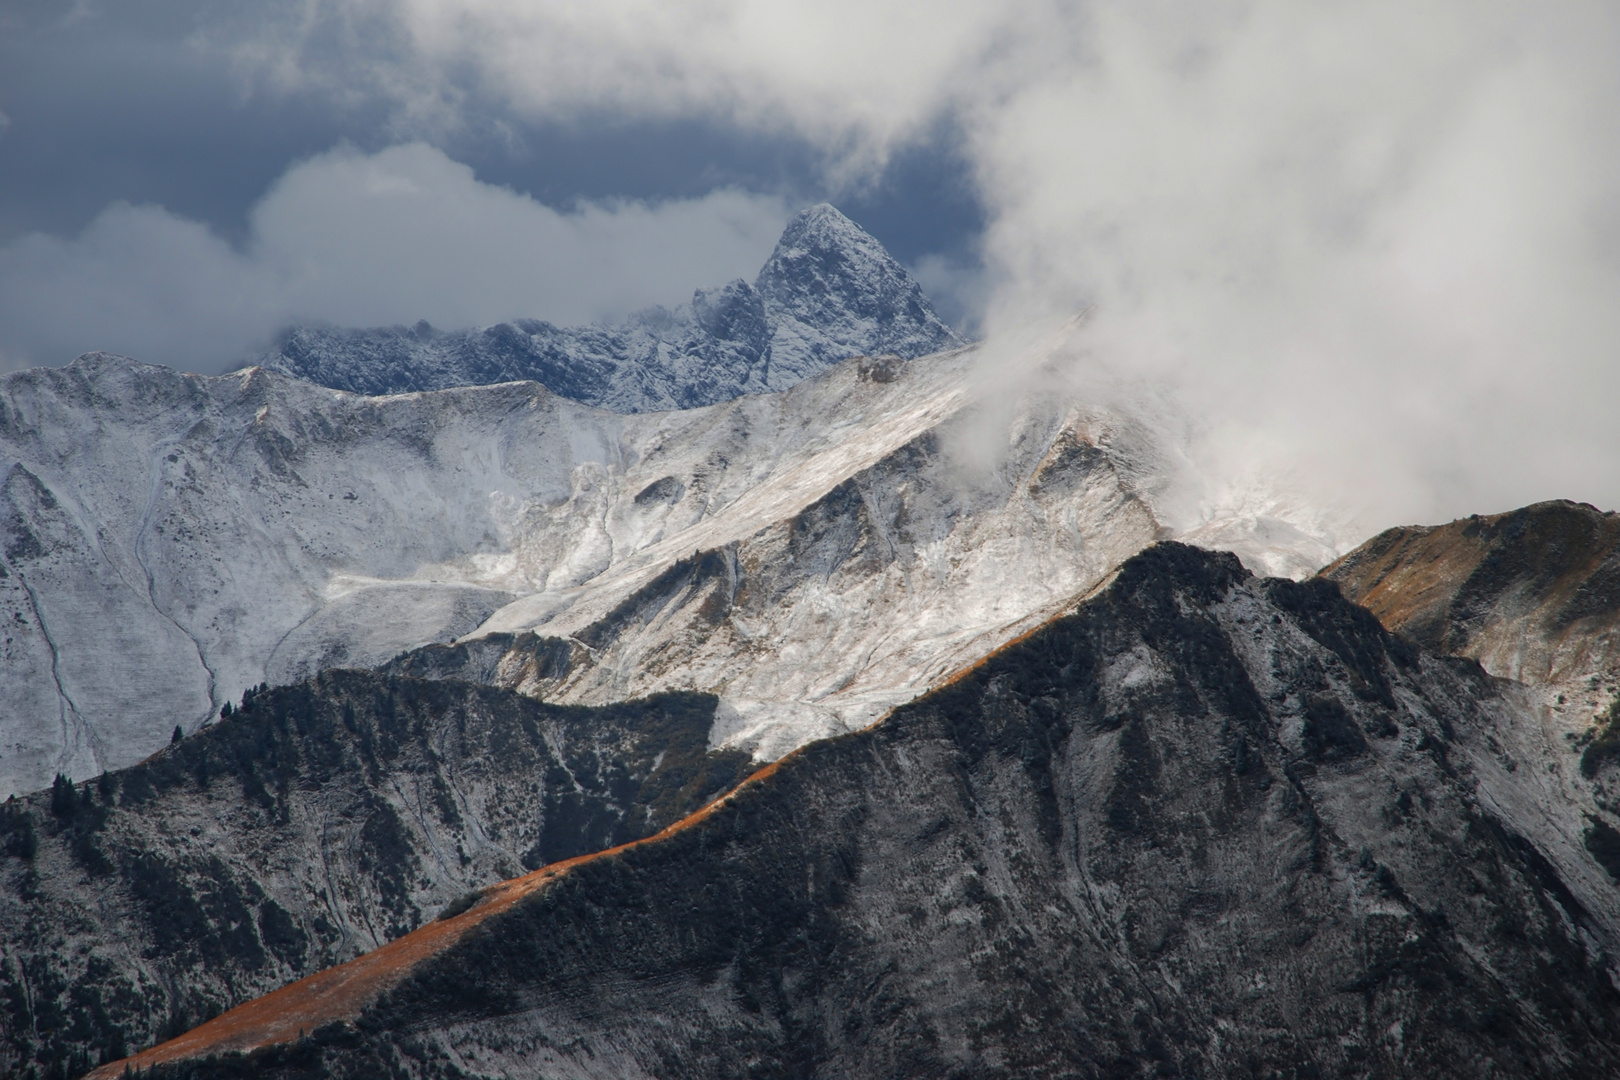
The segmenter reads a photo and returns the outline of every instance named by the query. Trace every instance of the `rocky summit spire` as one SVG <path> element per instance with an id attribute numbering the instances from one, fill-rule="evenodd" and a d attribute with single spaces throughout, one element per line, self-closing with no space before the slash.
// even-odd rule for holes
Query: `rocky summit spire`
<path id="1" fill-rule="evenodd" d="M 918 283 L 877 240 L 828 203 L 803 209 L 789 224 L 754 284 L 774 325 L 768 380 L 773 388 L 791 384 L 847 356 L 862 353 L 919 356 L 961 344 L 960 338 L 941 320 Z"/>
<path id="2" fill-rule="evenodd" d="M 635 313 L 618 325 L 567 328 L 530 320 L 444 334 L 425 325 L 364 330 L 301 328 L 290 329 L 260 365 L 319 384 L 360 393 L 383 394 L 532 379 L 567 397 L 627 413 L 713 404 L 751 393 L 784 389 L 852 356 L 894 354 L 910 359 L 962 343 L 938 316 L 920 286 L 878 241 L 829 204 L 805 209 L 791 221 L 753 287 L 739 279 L 717 289 L 697 290 L 691 303 L 671 311 L 658 306 Z"/>

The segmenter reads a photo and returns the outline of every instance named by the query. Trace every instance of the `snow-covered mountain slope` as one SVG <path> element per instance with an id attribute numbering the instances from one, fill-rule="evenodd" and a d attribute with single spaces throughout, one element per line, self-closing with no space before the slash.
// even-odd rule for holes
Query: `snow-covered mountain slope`
<path id="1" fill-rule="evenodd" d="M 412 575 L 423 563 L 500 549 L 500 498 L 565 498 L 576 449 L 612 442 L 612 418 L 525 384 L 484 390 L 470 412 L 456 397 L 358 398 L 254 369 L 236 376 L 204 378 L 95 354 L 62 369 L 39 369 L 8 375 L 0 392 L 0 538 L 6 679 L 0 686 L 0 789 L 39 788 L 58 770 L 78 778 L 137 760 L 164 744 L 177 723 L 191 731 L 249 686 L 288 679 L 300 664 L 341 657 L 351 664 L 376 663 L 405 648 L 467 631 L 511 597 L 458 582 L 414 581 L 404 588 L 363 588 Z M 322 619 L 340 629 L 339 639 L 317 632 Z"/>
<path id="2" fill-rule="evenodd" d="M 1140 490 L 1128 425 L 1100 413 L 1027 402 L 990 456 L 968 436 L 978 417 L 963 407 L 962 357 L 945 357 L 889 371 L 890 383 L 872 383 L 873 365 L 843 367 L 778 399 L 756 399 L 736 411 L 756 413 L 746 425 L 717 428 L 699 455 L 665 445 L 626 471 L 623 490 L 634 512 L 665 515 L 664 528 L 697 511 L 682 504 L 721 473 L 745 470 L 761 436 L 779 446 L 747 495 L 676 529 L 576 588 L 531 592 L 491 616 L 477 636 L 503 633 L 493 665 L 486 644 L 465 642 L 401 661 L 400 671 L 467 676 L 467 662 L 501 683 L 550 700 L 605 702 L 664 689 L 704 688 L 723 697 L 715 738 L 772 759 L 810 739 L 858 728 L 1069 603 L 1160 531 Z M 850 427 L 805 447 L 781 429 L 818 415 L 841 417 Z M 523 586 L 493 575 L 480 583 L 517 592 Z"/>
<path id="3" fill-rule="evenodd" d="M 1233 557 L 1165 543 L 1132 558 L 1099 594 L 867 731 L 805 748 L 660 836 L 486 889 L 480 903 L 342 967 L 282 989 L 93 1077 L 267 1077 L 1031 1076 L 1611 1077 L 1620 1067 L 1619 923 L 1610 873 L 1576 839 L 1581 815 L 1546 797 L 1544 761 L 1517 756 L 1521 689 L 1388 633 L 1325 581 L 1253 580 Z"/>
<path id="4" fill-rule="evenodd" d="M 165 744 L 177 722 L 190 731 L 251 685 L 291 682 L 327 665 L 370 666 L 420 646 L 476 635 L 531 633 L 565 647 L 512 646 L 496 680 L 557 701 L 602 702 L 664 689 L 711 690 L 723 698 L 715 740 L 772 757 L 808 740 L 863 724 L 1053 612 L 1162 532 L 1151 505 L 1165 472 L 1147 431 L 1126 418 L 1040 394 L 988 413 L 974 404 L 974 354 L 964 349 L 915 361 L 849 360 L 785 392 L 679 412 L 626 415 L 597 410 L 525 382 L 368 399 L 255 369 L 223 377 L 190 376 L 105 355 L 8 376 L 0 387 L 0 515 L 7 678 L 0 687 L 0 790 L 27 790 L 132 762 Z"/>
<path id="5" fill-rule="evenodd" d="M 829 204 L 804 209 L 790 223 L 753 285 L 739 279 L 718 288 L 697 291 L 689 305 L 640 311 L 619 325 L 564 328 L 529 319 L 482 329 L 442 333 L 426 325 L 363 330 L 300 328 L 288 332 L 259 365 L 328 386 L 371 395 L 523 380 L 535 380 L 560 394 L 623 413 L 693 407 L 726 401 L 743 394 L 782 390 L 850 356 L 892 354 L 911 359 L 963 343 L 938 316 L 920 287 L 880 243 Z"/>

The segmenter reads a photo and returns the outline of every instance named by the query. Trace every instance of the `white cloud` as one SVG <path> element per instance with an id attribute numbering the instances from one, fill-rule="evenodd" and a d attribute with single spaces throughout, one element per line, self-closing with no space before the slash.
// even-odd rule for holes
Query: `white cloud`
<path id="1" fill-rule="evenodd" d="M 653 206 L 633 201 L 586 205 L 564 214 L 504 188 L 479 183 L 469 168 L 417 143 L 368 156 L 338 152 L 291 169 L 252 212 L 253 259 L 281 275 L 286 309 L 310 317 L 360 325 L 403 319 L 408 311 L 441 325 L 482 324 L 525 315 L 570 323 L 620 315 L 648 303 L 675 304 L 689 299 L 693 289 L 739 276 L 751 278 L 769 253 L 788 215 L 777 199 L 731 191 Z"/>
<path id="2" fill-rule="evenodd" d="M 393 101 L 401 130 L 456 124 L 463 110 L 495 106 L 532 118 L 699 116 L 800 135 L 822 146 L 834 171 L 872 171 L 892 147 L 950 116 L 962 129 L 989 215 L 986 282 L 965 282 L 943 263 L 922 269 L 963 298 L 992 285 L 984 325 L 999 338 L 1095 303 L 1073 374 L 1100 388 L 1144 380 L 1188 409 L 1199 500 L 1238 498 L 1252 474 L 1290 472 L 1320 500 L 1360 511 L 1364 526 L 1490 509 L 1562 494 L 1620 508 L 1620 465 L 1609 404 L 1620 390 L 1620 162 L 1611 119 L 1620 109 L 1620 8 L 1591 0 L 1548 5 L 1502 0 L 1214 0 L 1194 5 L 1154 0 L 899 3 L 895 0 L 709 0 L 679 5 L 640 0 L 291 0 L 198 33 L 200 46 L 231 51 L 255 84 Z M 367 159 L 339 158 L 306 167 L 343 196 L 306 196 L 297 172 L 265 203 L 248 255 L 198 253 L 198 267 L 245 260 L 311 314 L 376 322 L 396 295 L 447 323 L 516 314 L 509 276 L 488 275 L 480 289 L 440 289 L 430 267 L 366 253 L 411 247 L 371 221 L 393 220 L 458 270 L 476 261 L 444 221 L 495 220 L 511 195 L 439 180 L 436 195 L 357 193 Z M 80 262 L 133 228 L 117 210 L 74 244 L 29 240 L 42 265 Z M 588 213 L 551 245 L 578 260 L 612 229 L 587 230 Z M 607 259 L 597 280 L 627 274 L 623 296 L 645 287 L 634 261 Z M 148 308 L 189 312 L 180 289 L 145 285 Z M 490 266 L 526 266 L 523 242 L 494 240 Z M 222 289 L 221 309 L 253 311 L 258 291 Z M 208 246 L 177 226 L 173 245 Z M 213 308 L 195 316 L 206 334 Z"/>
<path id="3" fill-rule="evenodd" d="M 103 211 L 77 238 L 67 241 L 39 234 L 25 236 L 0 250 L 0 369 L 66 362 L 85 350 L 106 349 L 183 367 L 217 370 L 223 360 L 237 358 L 249 339 L 269 332 L 274 318 L 264 274 L 203 227 L 156 208 L 116 204 Z"/>
<path id="4" fill-rule="evenodd" d="M 1620 507 L 1620 447 L 1605 416 L 1620 387 L 1620 295 L 1615 224 L 1620 216 L 1620 149 L 1608 134 L 1616 105 L 1616 18 L 1597 6 L 1258 3 L 1209 6 L 1229 16 L 1189 31 L 1170 7 L 1099 5 L 1092 31 L 1096 61 L 1019 88 L 974 114 L 972 133 L 993 220 L 986 247 L 1013 282 L 991 308 L 992 334 L 1095 303 L 1083 368 L 1170 385 L 1197 422 L 1189 456 L 1199 465 L 1202 501 L 1239 500 L 1255 474 L 1291 474 L 1299 486 L 1357 518 L 1361 528 L 1496 509 L 1561 495 Z"/>
<path id="5" fill-rule="evenodd" d="M 218 370 L 288 322 L 327 321 L 343 325 L 410 323 L 422 318 L 449 328 L 531 316 L 568 324 L 613 317 L 648 303 L 683 303 L 695 288 L 753 275 L 768 254 L 787 217 L 787 207 L 774 198 L 723 190 L 698 199 L 651 205 L 632 201 L 581 206 L 562 213 L 504 188 L 480 183 L 468 168 L 423 145 L 411 144 L 368 155 L 339 150 L 299 164 L 286 173 L 251 213 L 249 242 L 239 252 L 198 224 L 153 207 L 111 206 L 73 240 L 31 234 L 0 250 L 0 358 L 10 366 L 63 362 L 86 350 L 106 349 L 193 369 Z"/>

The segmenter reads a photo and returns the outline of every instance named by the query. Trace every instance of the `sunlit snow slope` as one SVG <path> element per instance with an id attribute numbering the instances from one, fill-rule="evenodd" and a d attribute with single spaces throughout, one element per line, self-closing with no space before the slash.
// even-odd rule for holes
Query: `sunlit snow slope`
<path id="1" fill-rule="evenodd" d="M 413 648 L 470 636 L 489 642 L 416 659 L 562 701 L 605 702 L 666 688 L 715 690 L 723 700 L 714 738 L 770 758 L 813 738 L 862 724 L 1047 616 L 1163 531 L 1149 505 L 1163 472 L 1144 429 L 1104 412 L 1037 395 L 990 419 L 970 405 L 973 353 L 961 350 L 912 361 L 858 359 L 785 391 L 682 412 L 624 415 L 593 409 L 526 382 L 369 399 L 258 370 L 204 378 L 97 353 L 64 368 L 17 372 L 0 383 L 0 570 L 5 678 L 0 688 L 0 789 L 22 790 L 132 762 L 166 743 L 177 721 L 190 731 L 251 685 L 289 681 L 325 666 L 372 666 Z"/>

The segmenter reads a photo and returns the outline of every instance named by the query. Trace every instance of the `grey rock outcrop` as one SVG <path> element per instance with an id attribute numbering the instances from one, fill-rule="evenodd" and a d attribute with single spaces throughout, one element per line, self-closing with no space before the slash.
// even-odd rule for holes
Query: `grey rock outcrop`
<path id="1" fill-rule="evenodd" d="M 442 947 L 402 939 L 358 962 L 387 982 L 341 976 L 364 992 L 298 990 L 252 1003 L 132 1062 L 164 1076 L 819 1076 L 1132 1077 L 1136 1076 L 1585 1077 L 1620 1072 L 1616 886 L 1576 838 L 1580 818 L 1548 797 L 1546 759 L 1531 759 L 1522 693 L 1467 661 L 1435 657 L 1387 631 L 1325 581 L 1253 580 L 1233 557 L 1164 543 L 1130 560 L 1103 592 L 869 730 L 806 747 L 744 785 L 722 805 L 653 841 L 567 867 L 503 904 L 469 910 Z"/>
<path id="2" fill-rule="evenodd" d="M 659 307 L 639 311 L 620 324 L 565 328 L 532 319 L 480 329 L 440 332 L 428 325 L 360 330 L 307 327 L 290 329 L 259 365 L 320 384 L 357 393 L 384 394 L 521 380 L 536 380 L 558 394 L 619 412 L 640 412 L 715 404 L 746 394 L 781 390 L 850 357 L 891 354 L 910 359 L 963 344 L 958 335 L 939 318 L 920 286 L 881 244 L 829 204 L 804 209 L 790 223 L 753 285 L 739 279 L 717 288 L 697 290 L 691 302 L 672 311 Z"/>

